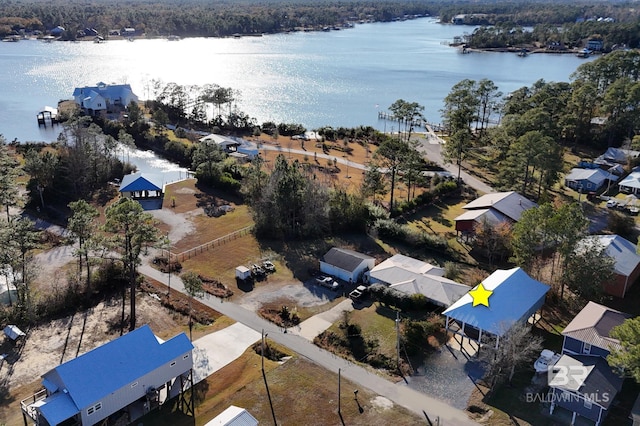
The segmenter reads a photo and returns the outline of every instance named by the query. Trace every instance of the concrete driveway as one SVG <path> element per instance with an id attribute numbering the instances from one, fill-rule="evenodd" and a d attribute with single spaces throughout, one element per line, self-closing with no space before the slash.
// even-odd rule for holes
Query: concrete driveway
<path id="1" fill-rule="evenodd" d="M 193 342 L 194 346 L 193 354 L 194 360 L 194 384 L 199 382 L 236 359 L 245 352 L 247 348 L 262 338 L 260 333 L 241 323 L 236 323 L 232 325 L 214 333 L 209 334 L 200 338 Z"/>

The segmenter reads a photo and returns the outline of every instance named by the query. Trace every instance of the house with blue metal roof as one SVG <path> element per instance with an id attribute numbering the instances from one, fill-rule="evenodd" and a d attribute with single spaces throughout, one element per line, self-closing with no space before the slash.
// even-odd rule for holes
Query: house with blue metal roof
<path id="1" fill-rule="evenodd" d="M 123 176 L 119 191 L 123 196 L 135 199 L 160 198 L 163 193 L 163 182 L 161 177 L 157 175 L 139 172 Z"/>
<path id="2" fill-rule="evenodd" d="M 496 337 L 496 346 L 501 338 L 516 322 L 525 322 L 539 310 L 544 303 L 546 294 L 549 290 L 549 286 L 531 278 L 521 268 L 517 267 L 512 269 L 496 271 L 445 310 L 443 314 L 446 318 L 445 326 L 447 330 L 476 342 L 480 344 L 484 336 L 491 335 Z M 475 296 L 479 290 L 485 295 L 484 303 L 479 303 Z"/>
<path id="3" fill-rule="evenodd" d="M 193 346 L 186 335 L 182 333 L 166 341 L 155 336 L 149 326 L 145 325 L 133 331 L 54 368 L 42 376 L 44 389 L 20 403 L 26 420 L 28 416 L 38 425 L 92 425 L 107 419 L 116 420 L 121 419 L 128 424 L 169 399 L 180 394 L 191 384 L 192 354 Z"/>
<path id="4" fill-rule="evenodd" d="M 130 84 L 108 84 L 100 82 L 95 86 L 88 86 L 75 88 L 73 94 L 74 101 L 87 115 L 99 115 L 106 112 L 111 112 L 124 109 L 132 102 L 138 102 L 138 97 L 133 92 Z"/>

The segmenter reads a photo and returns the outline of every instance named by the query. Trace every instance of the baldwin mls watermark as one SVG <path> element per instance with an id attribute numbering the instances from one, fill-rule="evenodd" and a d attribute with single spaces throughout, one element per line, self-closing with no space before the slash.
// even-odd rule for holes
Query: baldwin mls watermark
<path id="1" fill-rule="evenodd" d="M 559 389 L 559 392 L 526 392 L 523 399 L 528 403 L 546 403 L 550 404 L 567 403 L 578 403 L 583 404 L 586 400 L 590 403 L 608 403 L 610 400 L 610 394 L 606 392 L 592 392 L 594 393 L 576 392 L 582 387 L 592 369 L 588 366 L 576 365 L 557 365 L 548 367 L 546 378 L 548 387 Z"/>

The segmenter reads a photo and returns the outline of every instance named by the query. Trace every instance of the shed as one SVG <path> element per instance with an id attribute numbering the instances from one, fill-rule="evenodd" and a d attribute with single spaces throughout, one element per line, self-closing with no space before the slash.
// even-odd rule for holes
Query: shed
<path id="1" fill-rule="evenodd" d="M 27 335 L 19 328 L 15 325 L 7 325 L 4 329 L 3 331 L 5 335 L 6 336 L 15 342 L 18 338 L 23 337 Z"/>
<path id="2" fill-rule="evenodd" d="M 325 274 L 331 275 L 344 281 L 351 282 L 359 282 L 362 278 L 364 273 L 372 269 L 375 265 L 375 258 L 352 250 L 334 247 L 329 250 L 323 257 L 320 262 L 320 271 Z"/>
<path id="3" fill-rule="evenodd" d="M 472 293 L 479 289 L 479 285 L 475 287 L 442 313 L 446 318 L 445 328 L 466 337 L 477 342 L 481 342 L 483 335 L 490 334 L 498 338 L 507 332 L 514 323 L 526 321 L 538 310 L 542 307 L 546 294 L 549 290 L 549 286 L 531 278 L 520 267 L 507 270 L 497 270 L 481 283 L 484 289 L 490 292 L 489 302 L 487 306 L 475 303 Z"/>
<path id="4" fill-rule="evenodd" d="M 205 426 L 258 426 L 258 420 L 250 414 L 246 409 L 231 405 L 216 417 L 205 424 Z"/>
<path id="5" fill-rule="evenodd" d="M 247 267 L 243 265 L 242 265 L 235 267 L 235 276 L 237 279 L 244 280 L 251 277 L 251 270 Z"/>

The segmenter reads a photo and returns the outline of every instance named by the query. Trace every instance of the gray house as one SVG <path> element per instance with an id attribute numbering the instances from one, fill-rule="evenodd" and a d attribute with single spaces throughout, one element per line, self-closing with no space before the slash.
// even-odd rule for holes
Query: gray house
<path id="1" fill-rule="evenodd" d="M 44 389 L 20 403 L 25 421 L 29 416 L 38 426 L 73 425 L 92 425 L 107 419 L 129 423 L 157 407 L 170 398 L 178 395 L 191 384 L 192 354 L 193 346 L 186 335 L 182 333 L 166 341 L 156 338 L 149 326 L 145 325 L 113 341 L 92 350 L 45 373 L 42 382 Z"/>

